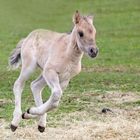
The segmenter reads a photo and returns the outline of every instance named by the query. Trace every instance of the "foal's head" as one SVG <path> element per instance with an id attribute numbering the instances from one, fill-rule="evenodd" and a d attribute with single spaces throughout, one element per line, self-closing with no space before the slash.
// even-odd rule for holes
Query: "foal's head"
<path id="1" fill-rule="evenodd" d="M 95 40 L 96 30 L 93 24 L 93 17 L 91 16 L 81 16 L 79 12 L 77 10 L 74 16 L 73 15 L 73 20 L 75 27 L 74 26 L 74 31 L 76 34 L 76 42 L 80 50 L 81 50 L 89 55 L 89 56 L 93 58 L 97 56 L 98 51 Z"/>

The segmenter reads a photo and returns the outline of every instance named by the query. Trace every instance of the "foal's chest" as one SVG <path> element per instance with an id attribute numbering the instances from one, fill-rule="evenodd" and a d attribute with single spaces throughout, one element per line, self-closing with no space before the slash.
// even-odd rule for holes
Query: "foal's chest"
<path id="1" fill-rule="evenodd" d="M 63 67 L 63 71 L 59 74 L 60 81 L 70 80 L 70 79 L 80 73 L 81 69 L 81 62 L 80 62 L 76 64 L 70 63 L 71 64 L 67 64 Z"/>

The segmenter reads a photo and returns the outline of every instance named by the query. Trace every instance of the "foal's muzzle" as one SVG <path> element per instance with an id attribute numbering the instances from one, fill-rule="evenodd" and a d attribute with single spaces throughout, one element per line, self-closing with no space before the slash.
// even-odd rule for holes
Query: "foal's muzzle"
<path id="1" fill-rule="evenodd" d="M 98 52 L 98 48 L 96 48 L 90 47 L 88 51 L 88 55 L 93 58 L 97 56 Z"/>

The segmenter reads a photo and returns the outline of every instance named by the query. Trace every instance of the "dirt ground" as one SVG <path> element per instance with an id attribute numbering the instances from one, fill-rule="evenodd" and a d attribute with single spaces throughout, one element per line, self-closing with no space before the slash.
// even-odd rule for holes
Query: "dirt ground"
<path id="1" fill-rule="evenodd" d="M 104 96 L 100 95 L 96 98 L 101 99 L 105 102 L 111 101 L 109 102 L 114 105 L 112 106 L 117 106 L 113 108 L 113 112 L 102 113 L 97 111 L 96 113 L 97 117 L 96 119 L 93 119 L 88 112 L 85 111 L 81 112 L 76 112 L 68 114 L 63 118 L 60 121 L 58 126 L 56 127 L 48 126 L 45 131 L 44 133 L 39 133 L 37 129 L 37 125 L 36 122 L 32 125 L 28 125 L 25 127 L 20 126 L 15 133 L 10 131 L 8 122 L 3 121 L 5 120 L 0 120 L 0 140 L 140 140 L 140 105 L 128 107 L 117 107 L 118 104 L 126 102 L 126 103 L 139 101 L 140 97 L 138 94 L 128 93 L 122 93 L 110 92 Z M 79 120 L 78 120 L 77 117 L 83 118 Z"/>

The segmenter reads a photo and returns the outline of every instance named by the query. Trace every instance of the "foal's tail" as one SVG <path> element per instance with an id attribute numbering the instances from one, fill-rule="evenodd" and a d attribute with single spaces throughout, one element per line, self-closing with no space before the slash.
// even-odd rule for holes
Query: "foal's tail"
<path id="1" fill-rule="evenodd" d="M 9 65 L 11 69 L 16 69 L 20 66 L 21 62 L 20 59 L 21 61 L 21 48 L 23 43 L 25 39 L 21 39 L 14 50 L 11 52 L 9 59 Z"/>

